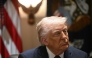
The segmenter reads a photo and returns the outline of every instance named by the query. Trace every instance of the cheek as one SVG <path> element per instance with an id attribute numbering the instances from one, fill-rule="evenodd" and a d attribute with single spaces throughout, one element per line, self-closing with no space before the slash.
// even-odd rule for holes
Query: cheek
<path id="1" fill-rule="evenodd" d="M 53 37 L 53 35 L 51 34 L 48 35 L 49 38 L 47 39 L 48 43 L 48 45 L 51 45 L 58 46 L 60 41 L 60 36 L 58 37 Z"/>
<path id="2" fill-rule="evenodd" d="M 54 37 L 51 39 L 55 42 L 59 42 L 61 37 L 59 35 L 58 37 Z"/>
<path id="3" fill-rule="evenodd" d="M 53 38 L 52 42 L 53 40 L 53 45 L 55 46 L 59 46 L 60 40 L 61 40 L 60 37 L 57 37 Z"/>
<path id="4" fill-rule="evenodd" d="M 48 40 L 50 45 L 53 45 L 56 46 L 54 45 L 58 46 L 60 39 L 60 37 L 56 38 L 55 37 L 53 38 L 53 37 Z"/>

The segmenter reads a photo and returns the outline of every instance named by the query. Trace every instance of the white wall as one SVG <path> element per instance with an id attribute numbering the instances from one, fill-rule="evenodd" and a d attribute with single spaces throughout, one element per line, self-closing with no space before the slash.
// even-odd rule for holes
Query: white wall
<path id="1" fill-rule="evenodd" d="M 40 45 L 40 44 L 37 38 L 36 26 L 36 22 L 37 24 L 42 18 L 46 16 L 46 8 L 47 6 L 46 5 L 47 1 L 45 0 L 43 0 L 43 2 L 38 12 L 36 13 L 38 14 L 35 14 L 36 19 L 35 20 L 35 24 L 33 25 L 29 25 L 27 21 L 28 21 L 27 17 L 28 18 L 26 13 L 24 13 L 21 7 L 19 7 L 19 11 L 21 19 L 21 35 L 23 46 L 23 51 L 34 48 Z"/>

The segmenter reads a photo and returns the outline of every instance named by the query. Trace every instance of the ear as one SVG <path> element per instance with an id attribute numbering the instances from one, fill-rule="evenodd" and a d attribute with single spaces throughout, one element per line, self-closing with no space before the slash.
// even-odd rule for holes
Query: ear
<path id="1" fill-rule="evenodd" d="M 41 37 L 41 40 L 43 44 L 48 45 L 48 43 L 47 38 L 43 37 Z"/>

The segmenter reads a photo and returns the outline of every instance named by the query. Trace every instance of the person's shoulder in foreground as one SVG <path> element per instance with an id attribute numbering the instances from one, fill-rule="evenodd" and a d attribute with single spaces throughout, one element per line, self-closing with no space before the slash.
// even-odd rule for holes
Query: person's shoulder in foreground
<path id="1" fill-rule="evenodd" d="M 37 25 L 36 27 L 38 35 L 38 38 L 40 42 L 42 45 L 43 46 L 40 46 L 31 50 L 26 51 L 18 55 L 20 56 L 17 58 L 55 58 L 57 56 L 63 58 L 87 58 L 87 54 L 84 52 L 73 47 L 70 47 L 69 45 L 69 41 L 68 32 L 67 32 L 69 24 L 68 26 L 67 22 L 67 18 L 65 17 L 52 16 L 50 17 L 46 17 L 41 20 Z"/>
<path id="2" fill-rule="evenodd" d="M 65 52 L 66 54 L 65 55 L 69 55 L 66 53 L 69 53 L 71 57 L 72 58 L 88 58 L 88 57 L 87 53 L 79 49 L 72 47 L 74 46 L 69 46 L 69 47 Z M 66 56 L 66 58 L 70 58 L 67 56 Z"/>
<path id="3" fill-rule="evenodd" d="M 43 50 L 47 48 L 44 46 L 39 46 L 39 47 L 25 51 L 19 54 L 18 58 L 48 58 L 48 55 L 46 50 Z M 86 54 L 84 51 L 78 49 L 71 46 L 69 46 L 69 47 L 64 53 L 64 58 L 88 58 L 87 52 Z M 45 55 L 44 56 L 44 54 L 45 54 Z"/>

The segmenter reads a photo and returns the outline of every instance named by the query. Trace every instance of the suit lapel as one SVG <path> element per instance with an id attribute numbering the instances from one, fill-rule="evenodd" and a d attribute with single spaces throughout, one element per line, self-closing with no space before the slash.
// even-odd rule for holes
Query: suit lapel
<path id="1" fill-rule="evenodd" d="M 72 58 L 72 53 L 67 50 L 64 52 L 64 58 Z"/>
<path id="2" fill-rule="evenodd" d="M 46 46 L 40 46 L 38 49 L 38 56 L 40 56 L 37 58 L 41 58 L 40 57 L 43 58 L 48 58 L 48 54 L 46 48 Z"/>
<path id="3" fill-rule="evenodd" d="M 42 46 L 38 47 L 37 51 L 36 58 L 49 58 L 48 55 L 46 48 L 46 46 Z M 74 52 L 72 50 L 70 46 L 64 53 L 64 58 L 76 58 L 76 56 L 74 56 Z"/>
<path id="4" fill-rule="evenodd" d="M 69 47 L 64 53 L 64 58 L 76 58 L 74 55 L 74 54 L 70 46 Z"/>

